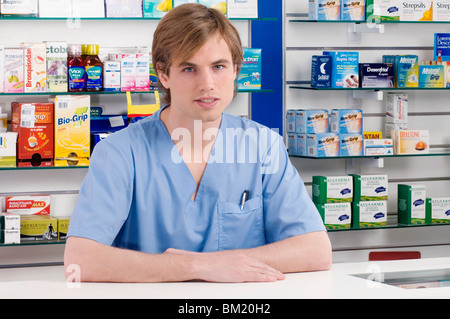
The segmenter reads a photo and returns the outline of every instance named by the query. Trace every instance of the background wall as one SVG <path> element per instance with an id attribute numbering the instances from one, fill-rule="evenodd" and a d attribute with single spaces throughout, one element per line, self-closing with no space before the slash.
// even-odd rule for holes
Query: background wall
<path id="1" fill-rule="evenodd" d="M 363 110 L 364 118 L 363 126 L 365 131 L 384 131 L 385 117 L 385 90 L 382 100 L 364 99 L 353 99 L 353 92 L 299 90 L 290 88 L 290 84 L 309 83 L 311 71 L 311 56 L 325 50 L 342 51 L 359 51 L 359 63 L 368 62 L 372 63 L 381 62 L 383 54 L 417 54 L 420 60 L 433 60 L 433 42 L 434 32 L 450 32 L 450 26 L 446 24 L 427 24 L 409 23 L 384 25 L 384 33 L 362 33 L 360 44 L 352 44 L 347 30 L 354 24 L 342 23 L 294 23 L 289 20 L 307 17 L 308 1 L 285 0 L 285 11 L 285 109 L 307 108 L 352 108 L 356 106 Z M 388 208 L 390 220 L 396 220 L 397 200 L 397 183 L 421 183 L 427 186 L 428 197 L 450 197 L 450 157 L 445 156 L 424 157 L 385 158 L 383 168 L 371 167 L 369 162 L 354 165 L 351 160 L 339 159 L 307 159 L 290 157 L 311 193 L 312 175 L 327 175 L 334 176 L 345 175 L 355 169 L 363 174 L 387 174 L 389 179 L 389 191 Z M 354 260 L 367 260 L 368 251 L 387 248 L 403 250 L 420 249 L 425 255 L 450 256 L 450 231 L 448 226 L 420 229 L 402 229 L 349 231 L 329 232 L 335 252 L 335 261 Z M 447 123 L 450 119 L 450 111 L 449 104 L 450 92 L 446 90 L 438 91 L 407 91 L 409 112 L 408 129 L 425 129 L 430 131 L 430 143 L 435 151 L 450 148 L 450 129 Z"/>

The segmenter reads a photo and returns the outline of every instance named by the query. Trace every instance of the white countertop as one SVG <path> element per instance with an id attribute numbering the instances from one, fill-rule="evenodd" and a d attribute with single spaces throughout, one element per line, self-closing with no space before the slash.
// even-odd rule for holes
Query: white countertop
<path id="1" fill-rule="evenodd" d="M 285 280 L 272 283 L 242 283 L 238 284 L 195 282 L 165 283 L 136 283 L 132 284 L 116 283 L 78 283 L 78 286 L 65 281 L 63 266 L 50 266 L 0 269 L 0 299 L 15 298 L 127 298 L 190 299 L 257 299 L 341 298 L 450 298 L 450 287 L 440 287 L 421 289 L 406 289 L 375 282 L 353 276 L 351 274 L 371 274 L 378 277 L 380 272 L 414 271 L 421 270 L 450 269 L 450 258 L 430 258 L 428 259 L 334 264 L 329 271 L 287 274 Z"/>

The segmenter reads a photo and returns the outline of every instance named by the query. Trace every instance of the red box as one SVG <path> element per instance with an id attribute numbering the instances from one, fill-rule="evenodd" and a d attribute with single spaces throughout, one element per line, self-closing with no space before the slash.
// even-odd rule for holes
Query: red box
<path id="1" fill-rule="evenodd" d="M 17 166 L 21 167 L 38 166 L 53 166 L 54 144 L 53 138 L 54 124 L 54 107 L 53 103 L 26 103 L 12 102 L 12 131 L 18 133 L 17 150 Z"/>

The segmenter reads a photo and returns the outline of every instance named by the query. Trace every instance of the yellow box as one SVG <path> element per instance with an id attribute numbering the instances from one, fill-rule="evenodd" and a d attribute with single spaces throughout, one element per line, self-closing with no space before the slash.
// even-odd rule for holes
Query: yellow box
<path id="1" fill-rule="evenodd" d="M 70 216 L 66 216 L 64 217 L 57 217 L 58 224 L 57 222 L 58 238 L 60 240 L 66 240 L 69 227 L 70 220 Z"/>
<path id="2" fill-rule="evenodd" d="M 25 216 L 21 216 L 20 227 L 21 241 L 35 241 L 54 240 L 58 238 L 57 226 L 57 219 L 48 215 L 27 215 Z"/>
<path id="3" fill-rule="evenodd" d="M 380 131 L 367 131 L 363 132 L 364 139 L 382 139 L 382 132 Z"/>
<path id="4" fill-rule="evenodd" d="M 54 166 L 88 166 L 90 155 L 90 97 L 87 95 L 60 95 L 50 99 L 55 105 L 55 129 L 54 140 L 55 150 L 54 155 L 55 157 Z"/>

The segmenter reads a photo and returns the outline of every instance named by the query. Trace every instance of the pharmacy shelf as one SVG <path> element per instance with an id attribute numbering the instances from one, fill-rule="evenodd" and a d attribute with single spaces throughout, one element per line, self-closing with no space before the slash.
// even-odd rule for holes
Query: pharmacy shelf
<path id="1" fill-rule="evenodd" d="M 157 21 L 161 19 L 160 17 L 42 17 L 20 16 L 1 16 L 0 21 L 3 20 L 107 20 L 109 21 L 114 20 L 118 21 L 131 20 L 155 20 Z M 273 21 L 277 18 L 263 17 L 259 17 L 257 18 L 229 18 L 230 20 L 235 21 Z"/>
<path id="2" fill-rule="evenodd" d="M 57 245 L 64 244 L 67 242 L 64 240 L 43 240 L 39 241 L 37 240 L 33 240 L 35 241 L 30 241 L 22 242 L 18 244 L 0 244 L 0 247 L 20 246 L 28 246 L 33 245 L 31 246 L 44 245 Z"/>
<path id="3" fill-rule="evenodd" d="M 422 157 L 443 156 L 450 156 L 450 150 L 441 150 L 439 151 L 433 151 L 429 153 L 419 154 L 406 154 L 384 155 L 362 156 L 345 156 L 323 157 L 306 156 L 294 155 L 290 155 L 288 156 L 294 157 L 310 159 L 336 159 L 369 158 L 385 158 L 418 157 Z"/>
<path id="4" fill-rule="evenodd" d="M 86 169 L 89 167 L 87 166 L 48 166 L 46 167 L 0 167 L 0 171 L 15 170 L 19 171 L 22 170 L 49 170 L 68 169 Z"/>
<path id="5" fill-rule="evenodd" d="M 3 96 L 21 96 L 42 95 L 46 96 L 49 95 L 105 95 L 124 94 L 128 93 L 124 91 L 96 91 L 94 92 L 46 92 L 24 93 L 0 93 L 0 97 Z M 259 90 L 238 90 L 238 93 L 271 93 L 274 91 L 269 89 L 263 89 Z M 131 94 L 148 94 L 156 91 L 130 91 Z"/>
<path id="6" fill-rule="evenodd" d="M 289 22 L 298 23 L 347 23 L 366 24 L 364 23 L 373 24 L 449 24 L 450 21 L 390 21 L 378 20 L 374 19 L 373 21 L 349 20 L 310 20 L 306 17 L 293 17 L 289 19 Z M 287 16 L 289 17 L 289 13 Z"/>
<path id="7" fill-rule="evenodd" d="M 386 226 L 368 227 L 356 228 L 344 228 L 334 229 L 328 228 L 327 231 L 330 232 L 353 231 L 364 231 L 384 229 L 392 229 L 409 228 L 409 229 L 429 227 L 431 228 L 434 227 L 441 227 L 450 226 L 450 221 L 449 223 L 423 224 L 416 224 L 412 225 L 400 224 L 397 221 L 397 215 L 396 213 L 390 214 L 392 213 L 388 213 L 387 222 L 386 221 Z"/>
<path id="8" fill-rule="evenodd" d="M 414 91 L 427 90 L 450 90 L 450 88 L 438 87 L 435 88 L 431 87 L 404 87 L 400 88 L 396 87 L 382 87 L 376 88 L 372 87 L 368 88 L 366 87 L 350 88 L 344 88 L 322 87 L 318 87 L 320 88 L 312 87 L 307 84 L 303 84 L 299 85 L 290 85 L 289 88 L 296 89 L 304 90 L 327 91 L 401 91 L 410 90 Z"/>

